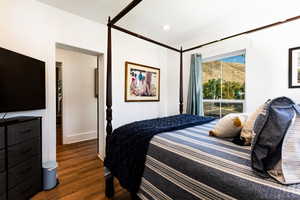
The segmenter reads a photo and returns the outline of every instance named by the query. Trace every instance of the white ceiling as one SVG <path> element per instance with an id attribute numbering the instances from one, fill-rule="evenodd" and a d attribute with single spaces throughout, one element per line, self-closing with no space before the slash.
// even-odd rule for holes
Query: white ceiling
<path id="1" fill-rule="evenodd" d="M 299 14 L 300 0 L 207 0 L 143 0 L 142 2 L 116 24 L 122 27 L 141 34 L 164 43 L 173 44 L 179 44 L 199 35 L 204 30 L 208 30 L 212 25 L 223 24 L 229 24 L 231 27 L 236 25 L 241 27 L 239 31 L 244 31 L 248 28 L 253 28 L 284 19 L 295 16 Z M 102 23 L 107 23 L 107 16 L 113 17 L 131 2 L 131 0 L 47 0 L 38 0 L 44 3 L 64 10 L 91 20 Z M 164 31 L 163 26 L 168 24 L 171 27 L 169 31 Z"/>
<path id="2" fill-rule="evenodd" d="M 106 24 L 108 19 L 108 16 L 114 16 L 116 15 L 132 1 L 130 0 L 38 0 L 38 1 L 74 14 L 100 23 Z"/>

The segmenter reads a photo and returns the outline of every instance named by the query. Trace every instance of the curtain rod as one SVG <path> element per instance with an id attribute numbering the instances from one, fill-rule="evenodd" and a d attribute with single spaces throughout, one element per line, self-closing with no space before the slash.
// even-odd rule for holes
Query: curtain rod
<path id="1" fill-rule="evenodd" d="M 270 24 L 260 27 L 246 31 L 240 33 L 225 37 L 221 39 L 216 40 L 206 43 L 184 50 L 182 51 L 185 52 L 191 51 L 205 46 L 206 46 L 222 41 L 229 39 L 246 34 L 247 34 L 259 31 L 265 29 L 280 25 L 290 22 L 300 19 L 300 15 L 298 15 L 298 16 L 286 19 L 286 20 L 281 21 Z"/>

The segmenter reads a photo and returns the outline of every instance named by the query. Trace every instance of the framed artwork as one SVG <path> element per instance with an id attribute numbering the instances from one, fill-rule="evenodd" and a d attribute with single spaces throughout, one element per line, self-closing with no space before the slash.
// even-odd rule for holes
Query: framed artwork
<path id="1" fill-rule="evenodd" d="M 290 48 L 289 51 L 289 88 L 300 88 L 300 47 L 296 47 L 294 48 Z"/>
<path id="2" fill-rule="evenodd" d="M 95 88 L 94 94 L 95 98 L 98 98 L 99 94 L 98 95 L 99 87 L 99 73 L 98 68 L 95 68 L 94 71 L 94 90 Z"/>
<path id="3" fill-rule="evenodd" d="M 160 69 L 152 67 L 134 63 L 129 62 L 125 62 L 125 102 L 143 102 L 160 101 Z"/>

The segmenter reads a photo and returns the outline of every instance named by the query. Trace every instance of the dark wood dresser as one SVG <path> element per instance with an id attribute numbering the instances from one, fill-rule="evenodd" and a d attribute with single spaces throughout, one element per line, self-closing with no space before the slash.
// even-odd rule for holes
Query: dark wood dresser
<path id="1" fill-rule="evenodd" d="M 0 200 L 27 200 L 42 190 L 42 163 L 41 132 L 41 117 L 16 117 L 14 118 L 6 119 L 0 121 Z"/>

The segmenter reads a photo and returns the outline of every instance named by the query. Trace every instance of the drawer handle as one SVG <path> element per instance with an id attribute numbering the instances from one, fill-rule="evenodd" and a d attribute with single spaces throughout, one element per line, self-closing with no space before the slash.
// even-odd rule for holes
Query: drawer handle
<path id="1" fill-rule="evenodd" d="M 29 151 L 32 151 L 32 147 L 31 147 L 27 149 L 24 149 L 20 152 L 24 154 L 31 152 Z"/>
<path id="2" fill-rule="evenodd" d="M 31 171 L 32 170 L 32 166 L 29 167 L 25 168 L 27 169 L 24 169 L 21 171 L 20 172 L 21 175 L 28 173 L 28 171 Z"/>
<path id="3" fill-rule="evenodd" d="M 26 134 L 31 132 L 33 130 L 31 129 L 27 129 L 20 132 L 22 134 Z"/>

